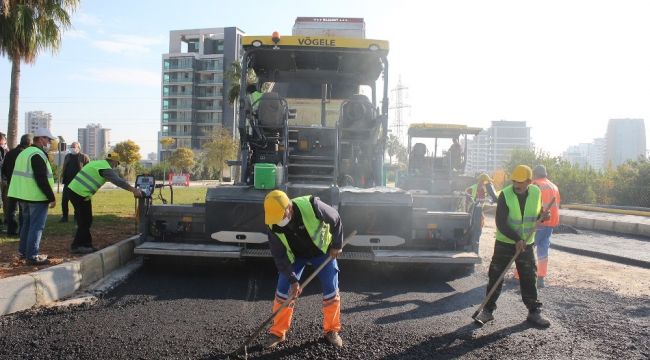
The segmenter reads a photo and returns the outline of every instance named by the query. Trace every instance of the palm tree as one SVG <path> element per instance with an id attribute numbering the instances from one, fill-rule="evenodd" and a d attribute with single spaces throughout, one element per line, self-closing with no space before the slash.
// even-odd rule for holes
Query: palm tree
<path id="1" fill-rule="evenodd" d="M 241 65 L 239 61 L 235 61 L 230 64 L 229 68 L 226 72 L 225 76 L 230 83 L 230 87 L 228 93 L 228 102 L 234 105 L 239 97 L 240 88 L 241 72 Z"/>
<path id="2" fill-rule="evenodd" d="M 12 63 L 7 137 L 9 147 L 14 148 L 17 143 L 19 87 L 21 62 L 33 64 L 40 53 L 45 50 L 49 50 L 54 53 L 59 49 L 62 39 L 62 32 L 71 27 L 70 13 L 75 10 L 80 0 L 2 0 L 2 10 L 0 14 L 0 55 L 6 55 Z"/>

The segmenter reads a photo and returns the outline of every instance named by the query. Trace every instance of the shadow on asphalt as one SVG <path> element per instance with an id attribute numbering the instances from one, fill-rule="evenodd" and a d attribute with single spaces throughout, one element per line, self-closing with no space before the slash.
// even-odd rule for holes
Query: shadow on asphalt
<path id="1" fill-rule="evenodd" d="M 455 359 L 463 356 L 472 351 L 478 351 L 480 354 L 480 349 L 486 347 L 495 342 L 508 337 L 513 334 L 532 328 L 533 326 L 524 321 L 524 322 L 490 333 L 484 336 L 475 337 L 474 332 L 480 328 L 472 323 L 468 324 L 453 331 L 430 338 L 416 345 L 410 347 L 398 353 L 386 356 L 385 360 L 431 358 L 442 359 Z M 489 354 L 485 353 L 481 358 L 492 358 L 493 353 Z"/>

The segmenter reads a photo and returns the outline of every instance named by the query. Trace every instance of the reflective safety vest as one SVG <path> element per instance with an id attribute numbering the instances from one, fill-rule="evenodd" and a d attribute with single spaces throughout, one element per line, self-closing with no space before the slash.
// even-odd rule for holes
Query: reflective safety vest
<path id="1" fill-rule="evenodd" d="M 85 198 L 93 196 L 106 181 L 106 179 L 101 176 L 99 172 L 100 170 L 111 169 L 110 164 L 105 160 L 94 160 L 85 165 L 77 174 L 73 179 L 68 186 L 68 188 L 80 196 Z"/>
<path id="2" fill-rule="evenodd" d="M 477 193 L 478 189 L 478 185 L 477 184 L 473 184 L 473 185 L 467 188 L 466 191 L 466 192 L 471 191 L 471 199 L 474 201 L 476 201 Z"/>
<path id="3" fill-rule="evenodd" d="M 546 178 L 542 178 L 533 180 L 533 184 L 537 185 L 540 189 L 542 194 L 542 203 L 543 209 L 549 209 L 550 203 L 555 196 L 556 201 L 550 208 L 550 219 L 537 224 L 541 226 L 554 227 L 558 226 L 560 221 L 559 217 L 560 195 L 559 191 L 556 185 Z"/>
<path id="4" fill-rule="evenodd" d="M 54 183 L 53 174 L 50 163 L 44 151 L 36 146 L 30 146 L 21 152 L 16 159 L 14 170 L 12 174 L 12 180 L 9 187 L 8 196 L 18 199 L 29 201 L 48 201 L 48 199 L 39 187 L 35 179 L 31 161 L 33 156 L 40 156 L 45 163 L 47 170 L 48 181 L 51 187 Z"/>
<path id="5" fill-rule="evenodd" d="M 322 221 L 317 218 L 310 201 L 310 196 L 303 196 L 291 200 L 292 202 L 297 205 L 300 211 L 303 222 L 308 233 L 315 246 L 323 252 L 323 254 L 327 253 L 328 248 L 332 241 L 332 236 L 329 230 L 329 224 Z M 290 247 L 286 236 L 282 233 L 275 233 L 285 247 L 289 261 L 293 264 L 295 260 L 295 256 Z M 273 226 L 269 226 L 270 229 Z"/>
<path id="6" fill-rule="evenodd" d="M 256 111 L 258 109 L 260 100 L 263 94 L 263 93 L 258 91 L 254 91 L 248 95 L 251 105 L 252 109 Z"/>
<path id="7" fill-rule="evenodd" d="M 526 199 L 523 217 L 520 207 L 518 198 L 514 191 L 513 186 L 511 185 L 502 190 L 507 205 L 509 209 L 508 220 L 508 226 L 519 234 L 520 238 L 524 240 L 528 246 L 534 243 L 535 237 L 536 221 L 541 209 L 541 191 L 537 186 L 533 185 L 528 186 L 528 194 Z M 515 244 L 514 240 L 509 238 L 503 234 L 497 229 L 496 236 L 496 240 L 510 244 Z"/>

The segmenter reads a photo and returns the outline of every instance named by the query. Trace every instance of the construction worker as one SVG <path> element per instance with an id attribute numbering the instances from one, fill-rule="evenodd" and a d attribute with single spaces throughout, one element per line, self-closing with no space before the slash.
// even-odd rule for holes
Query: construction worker
<path id="1" fill-rule="evenodd" d="M 76 217 L 77 227 L 73 242 L 71 245 L 71 252 L 74 254 L 85 254 L 98 250 L 92 246 L 92 237 L 90 232 L 90 228 L 92 224 L 92 207 L 91 198 L 107 180 L 121 188 L 132 192 L 135 197 L 141 197 L 142 193 L 139 189 L 135 188 L 118 176 L 118 174 L 113 170 L 119 163 L 119 155 L 114 152 L 109 152 L 106 156 L 105 160 L 95 160 L 91 161 L 80 170 L 67 187 L 69 190 L 69 198 L 73 205 Z"/>
<path id="2" fill-rule="evenodd" d="M 21 136 L 20 143 L 6 154 L 2 167 L 2 182 L 7 184 L 6 185 L 7 190 L 10 185 L 13 172 L 18 155 L 24 150 L 32 145 L 32 134 L 25 134 Z M 19 212 L 19 221 L 16 220 L 16 212 L 19 208 L 17 199 L 8 197 L 7 202 L 7 208 L 5 214 L 5 220 L 7 235 L 12 236 L 18 236 L 22 222 L 22 213 Z"/>
<path id="3" fill-rule="evenodd" d="M 550 219 L 538 222 L 535 237 L 535 242 L 537 257 L 537 287 L 541 288 L 545 287 L 545 278 L 547 274 L 548 266 L 548 255 L 550 244 L 550 239 L 554 228 L 559 225 L 559 216 L 560 194 L 557 186 L 547 178 L 547 171 L 544 165 L 537 165 L 533 170 L 533 183 L 539 187 L 542 193 L 542 208 L 550 210 Z M 516 269 L 514 275 L 515 279 L 519 279 L 519 275 Z"/>
<path id="4" fill-rule="evenodd" d="M 537 282 L 537 286 L 541 288 L 545 287 L 545 278 L 547 274 L 548 266 L 548 254 L 550 245 L 550 241 L 554 228 L 559 225 L 559 217 L 560 193 L 557 186 L 548 179 L 547 171 L 544 165 L 537 165 L 533 170 L 533 174 L 534 178 L 533 183 L 539 187 L 542 193 L 542 202 L 544 209 L 550 209 L 550 218 L 543 222 L 538 222 L 535 237 L 535 242 L 536 246 L 538 263 Z M 553 198 L 555 200 L 552 204 Z"/>
<path id="5" fill-rule="evenodd" d="M 466 189 L 466 193 L 469 199 L 473 202 L 484 202 L 487 198 L 489 196 L 492 202 L 496 203 L 498 198 L 496 192 L 494 188 L 493 181 L 488 174 L 483 173 L 478 176 L 476 183 Z"/>
<path id="6" fill-rule="evenodd" d="M 317 267 L 330 257 L 335 258 L 325 266 L 318 275 L 323 291 L 323 323 L 325 338 L 331 344 L 339 348 L 343 346 L 339 332 L 341 327 L 340 320 L 340 298 L 338 284 L 338 265 L 336 259 L 342 252 L 343 232 L 340 216 L 337 211 L 314 196 L 304 196 L 291 199 L 281 190 L 273 190 L 264 199 L 265 222 L 269 229 L 268 233 L 269 245 L 279 274 L 273 309 L 274 313 L 287 299 L 292 299 L 291 304 L 279 312 L 275 319 L 267 337 L 266 346 L 271 349 L 286 340 L 286 334 L 290 327 L 295 299 L 301 292 L 299 280 L 307 263 Z"/>
<path id="7" fill-rule="evenodd" d="M 248 99 L 250 104 L 252 113 L 257 113 L 257 111 L 259 107 L 259 103 L 261 98 L 263 94 L 262 92 L 258 91 L 257 86 L 254 84 L 248 84 L 247 89 Z"/>
<path id="8" fill-rule="evenodd" d="M 470 209 L 471 205 L 475 203 L 482 204 L 486 199 L 488 195 L 493 203 L 497 203 L 497 196 L 496 192 L 492 183 L 492 180 L 487 173 L 483 173 L 478 176 L 476 183 L 466 189 L 466 194 L 469 200 L 468 205 L 468 210 Z M 481 228 L 485 227 L 484 226 L 485 220 L 485 215 L 482 211 L 481 216 Z"/>
<path id="9" fill-rule="evenodd" d="M 17 200 L 19 205 L 23 220 L 20 230 L 19 257 L 24 259 L 28 265 L 43 265 L 50 264 L 47 255 L 39 254 L 40 243 L 48 212 L 48 208 L 54 208 L 56 203 L 52 187 L 54 183 L 53 173 L 47 153 L 51 142 L 55 138 L 48 128 L 38 128 L 33 135 L 33 144 L 24 150 L 17 156 L 10 183 L 8 196 Z"/>
<path id="10" fill-rule="evenodd" d="M 62 177 L 61 182 L 63 183 L 64 187 L 62 191 L 62 198 L 61 202 L 62 216 L 59 222 L 67 222 L 69 211 L 68 205 L 69 199 L 69 192 L 68 186 L 75 176 L 84 166 L 90 162 L 89 156 L 81 152 L 80 142 L 75 141 L 70 145 L 71 152 L 65 156 L 62 168 Z"/>
<path id="11" fill-rule="evenodd" d="M 541 315 L 541 304 L 538 300 L 536 284 L 536 270 L 535 257 L 533 252 L 536 224 L 538 220 L 547 220 L 550 216 L 550 212 L 542 209 L 541 189 L 532 184 L 532 171 L 527 165 L 519 165 L 512 171 L 512 185 L 505 187 L 500 194 L 498 199 L 495 219 L 497 228 L 494 252 L 489 269 L 489 280 L 487 288 L 488 293 L 517 251 L 520 252 L 515 262 L 521 278 L 520 285 L 522 299 L 529 311 L 527 321 L 541 327 L 550 327 L 550 322 Z M 477 323 L 484 324 L 494 319 L 493 313 L 496 308 L 496 302 L 501 292 L 502 282 L 499 282 L 495 291 L 486 304 L 483 310 L 476 318 Z"/>

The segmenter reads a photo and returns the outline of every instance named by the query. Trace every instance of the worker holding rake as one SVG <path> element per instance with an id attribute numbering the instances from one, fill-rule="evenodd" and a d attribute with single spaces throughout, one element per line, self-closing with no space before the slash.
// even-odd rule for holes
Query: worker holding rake
<path id="1" fill-rule="evenodd" d="M 340 299 L 338 285 L 338 267 L 336 259 L 342 252 L 343 240 L 343 231 L 340 217 L 337 211 L 314 196 L 304 196 L 291 199 L 283 191 L 275 190 L 268 193 L 264 201 L 265 222 L 269 229 L 268 233 L 269 245 L 279 274 L 273 309 L 274 313 L 287 299 L 291 301 L 290 305 L 279 311 L 267 336 L 266 346 L 271 349 L 286 340 L 286 334 L 289 329 L 293 313 L 294 301 L 302 291 L 299 280 L 306 265 L 318 266 L 332 258 L 318 274 L 323 290 L 323 323 L 325 340 L 338 348 L 342 347 L 342 340 L 339 335 L 340 327 Z"/>
<path id="2" fill-rule="evenodd" d="M 503 189 L 498 199 L 495 219 L 497 227 L 496 239 L 494 252 L 489 269 L 488 297 L 482 306 L 484 307 L 478 316 L 473 317 L 477 323 L 484 324 L 494 319 L 493 312 L 496 308 L 496 302 L 501 292 L 503 274 L 514 260 L 520 276 L 521 298 L 529 311 L 527 321 L 541 327 L 550 327 L 550 322 L 541 315 L 541 302 L 539 302 L 536 284 L 537 276 L 535 257 L 533 250 L 537 220 L 548 220 L 550 213 L 548 209 L 542 209 L 541 189 L 532 184 L 532 171 L 528 166 L 520 165 L 512 171 L 512 184 Z"/>

